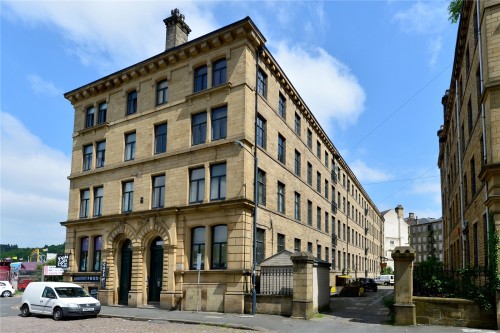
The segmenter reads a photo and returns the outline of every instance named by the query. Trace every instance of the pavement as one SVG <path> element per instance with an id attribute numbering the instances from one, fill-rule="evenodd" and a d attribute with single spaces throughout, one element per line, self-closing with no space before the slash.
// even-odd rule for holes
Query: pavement
<path id="1" fill-rule="evenodd" d="M 219 326 L 234 329 L 242 329 L 258 331 L 271 332 L 307 333 L 322 332 L 338 332 L 359 333 L 363 332 L 378 333 L 407 332 L 411 333 L 430 332 L 442 333 L 449 332 L 489 332 L 498 332 L 493 330 L 470 329 L 461 327 L 431 326 L 424 325 L 408 326 L 395 326 L 385 323 L 372 323 L 360 322 L 350 318 L 336 316 L 332 313 L 320 314 L 309 320 L 297 319 L 274 315 L 258 314 L 254 315 L 219 313 L 184 311 L 172 311 L 164 310 L 153 307 L 146 307 L 134 308 L 122 306 L 102 306 L 100 317 L 114 317 L 132 320 L 153 321 L 165 321 L 175 323 L 197 324 Z"/>

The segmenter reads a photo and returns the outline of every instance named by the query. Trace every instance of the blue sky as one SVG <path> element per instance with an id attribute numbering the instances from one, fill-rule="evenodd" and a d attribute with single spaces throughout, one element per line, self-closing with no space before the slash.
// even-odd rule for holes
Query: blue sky
<path id="1" fill-rule="evenodd" d="M 412 211 L 419 217 L 441 217 L 437 131 L 442 123 L 441 97 L 449 86 L 457 26 L 448 22 L 447 1 L 249 1 L 241 2 L 219 1 L 2 1 L 1 5 L 1 59 L 0 150 L 1 156 L 0 243 L 34 247 L 65 242 L 65 229 L 58 223 L 67 219 L 69 180 L 74 110 L 63 93 L 162 52 L 164 47 L 165 29 L 163 21 L 173 8 L 179 8 L 192 30 L 189 38 L 193 39 L 247 16 L 251 17 L 268 41 L 268 47 L 379 209 L 384 210 L 403 204 L 406 216 Z"/>

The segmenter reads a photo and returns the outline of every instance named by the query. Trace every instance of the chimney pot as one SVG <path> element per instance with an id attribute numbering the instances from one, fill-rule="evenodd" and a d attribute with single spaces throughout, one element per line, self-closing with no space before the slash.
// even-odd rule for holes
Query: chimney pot
<path id="1" fill-rule="evenodd" d="M 165 51 L 175 47 L 187 42 L 188 40 L 188 35 L 191 31 L 191 30 L 184 20 L 185 19 L 184 15 L 180 13 L 179 9 L 176 8 L 171 11 L 171 16 L 165 19 L 164 21 L 166 28 L 166 36 Z"/>

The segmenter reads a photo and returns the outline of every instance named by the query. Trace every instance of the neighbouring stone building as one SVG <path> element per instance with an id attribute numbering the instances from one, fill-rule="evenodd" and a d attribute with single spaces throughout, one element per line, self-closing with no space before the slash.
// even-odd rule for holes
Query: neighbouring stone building
<path id="1" fill-rule="evenodd" d="M 439 150 L 438 165 L 440 169 L 441 179 L 444 261 L 448 268 L 461 268 L 467 266 L 486 266 L 488 261 L 488 225 L 494 225 L 498 231 L 500 227 L 500 198 L 498 194 L 500 179 L 500 103 L 500 51 L 498 47 L 500 40 L 500 2 L 488 0 L 486 1 L 464 1 L 460 17 L 450 86 L 442 99 L 444 122 L 438 133 L 439 141 Z"/>
<path id="2" fill-rule="evenodd" d="M 160 308 L 244 313 L 244 297 L 250 292 L 253 263 L 253 237 L 255 237 L 257 263 L 282 251 L 307 251 L 332 264 L 331 277 L 345 272 L 358 272 L 365 277 L 378 274 L 382 247 L 382 216 L 372 201 L 265 45 L 267 41 L 249 17 L 245 18 L 188 42 L 189 27 L 177 9 L 165 21 L 167 32 L 166 51 L 64 94 L 75 109 L 68 220 L 60 223 L 66 227 L 66 251 L 69 255 L 69 268 L 64 279 L 77 282 L 88 288 L 98 288 L 99 297 L 103 305 L 120 304 L 134 307 L 155 303 Z M 257 221 L 254 235 L 254 184 L 257 184 Z M 199 259 L 201 266 L 199 295 L 197 264 Z"/>
<path id="3" fill-rule="evenodd" d="M 392 254 L 397 246 L 405 246 L 409 245 L 409 227 L 404 218 L 404 209 L 402 205 L 398 205 L 396 208 L 382 211 L 383 221 L 384 226 L 383 228 L 384 232 L 383 236 L 384 242 L 383 241 L 384 246 L 383 250 L 384 256 L 383 260 L 384 264 L 384 267 L 391 267 L 394 271 L 394 262 L 392 258 Z"/>
<path id="4" fill-rule="evenodd" d="M 414 213 L 409 213 L 409 217 L 404 220 L 409 226 L 409 236 L 410 244 L 413 248 L 415 252 L 415 259 L 414 263 L 417 264 L 427 260 L 433 257 L 442 262 L 444 260 L 443 251 L 443 226 L 442 219 L 428 218 L 416 218 Z"/>

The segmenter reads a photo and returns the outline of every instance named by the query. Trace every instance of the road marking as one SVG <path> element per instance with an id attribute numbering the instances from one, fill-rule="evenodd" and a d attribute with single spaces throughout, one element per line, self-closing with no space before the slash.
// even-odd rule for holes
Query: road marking
<path id="1" fill-rule="evenodd" d="M 224 317 L 221 316 L 205 316 L 205 318 L 220 319 Z"/>

